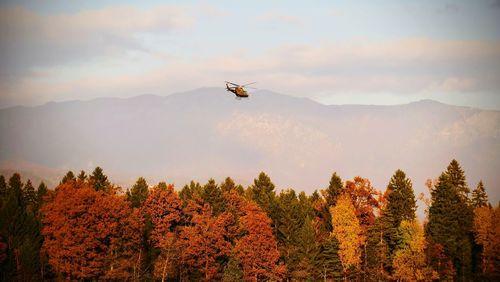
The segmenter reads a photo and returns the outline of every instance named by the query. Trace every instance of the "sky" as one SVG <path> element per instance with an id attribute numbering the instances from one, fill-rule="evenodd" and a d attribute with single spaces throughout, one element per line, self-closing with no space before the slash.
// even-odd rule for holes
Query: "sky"
<path id="1" fill-rule="evenodd" d="M 128 97 L 146 94 L 164 95 L 205 87 L 223 87 L 226 79 L 240 84 L 257 81 L 256 87 L 299 97 L 306 97 L 325 104 L 399 104 L 426 99 L 431 99 L 450 104 L 500 110 L 500 0 L 455 1 L 447 0 L 391 1 L 103 1 L 0 1 L 0 108 L 18 105 L 39 105 L 50 101 L 87 100 L 99 97 Z"/>

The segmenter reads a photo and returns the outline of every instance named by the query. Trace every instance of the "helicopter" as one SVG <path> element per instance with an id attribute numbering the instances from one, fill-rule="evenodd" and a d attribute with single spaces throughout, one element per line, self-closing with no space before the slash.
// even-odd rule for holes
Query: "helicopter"
<path id="1" fill-rule="evenodd" d="M 250 97 L 249 96 L 248 93 L 245 89 L 245 86 L 246 88 L 257 89 L 252 87 L 247 87 L 247 86 L 255 83 L 257 82 L 254 82 L 242 85 L 238 85 L 238 84 L 227 81 L 225 81 L 226 85 L 226 90 L 231 92 L 235 94 L 237 99 L 246 98 Z"/>

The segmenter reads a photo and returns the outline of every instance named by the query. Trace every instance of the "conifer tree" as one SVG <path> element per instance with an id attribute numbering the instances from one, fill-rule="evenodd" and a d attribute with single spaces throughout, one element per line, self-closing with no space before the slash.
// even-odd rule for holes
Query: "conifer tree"
<path id="1" fill-rule="evenodd" d="M 455 180 L 450 179 L 450 173 L 446 173 L 442 173 L 437 183 L 431 192 L 432 204 L 429 209 L 429 221 L 427 225 L 427 232 L 432 242 L 442 245 L 444 247 L 444 251 L 451 259 L 457 272 L 457 278 L 461 280 L 465 280 L 469 274 L 470 268 L 471 249 L 470 236 L 471 224 L 468 213 L 469 207 L 463 197 L 462 190 L 458 190 L 455 184 L 457 184 L 457 179 L 463 179 L 461 174 L 451 173 L 455 178 Z"/>
<path id="2" fill-rule="evenodd" d="M 103 172 L 103 169 L 98 166 L 94 170 L 92 174 L 89 178 L 89 180 L 92 185 L 96 191 L 103 191 L 107 192 L 110 188 L 110 184 L 107 177 Z"/>
<path id="3" fill-rule="evenodd" d="M 127 191 L 127 197 L 130 202 L 131 202 L 133 208 L 134 207 L 140 207 L 141 205 L 147 197 L 148 195 L 148 185 L 146 181 L 143 177 L 139 177 L 134 185 L 130 191 Z"/>
<path id="4" fill-rule="evenodd" d="M 247 189 L 247 194 L 248 198 L 254 201 L 260 207 L 271 217 L 272 221 L 273 231 L 276 236 L 277 231 L 277 227 L 276 225 L 279 217 L 275 191 L 275 186 L 272 182 L 269 176 L 263 172 L 261 172 L 258 177 L 259 178 L 254 179 L 254 184 Z"/>
<path id="5" fill-rule="evenodd" d="M 333 206 L 336 202 L 338 197 L 342 192 L 344 188 L 343 183 L 341 179 L 337 174 L 338 173 L 334 172 L 331 177 L 328 188 L 325 188 L 327 189 L 321 191 L 323 196 L 325 199 L 329 207 Z"/>
<path id="6" fill-rule="evenodd" d="M 236 185 L 234 181 L 230 177 L 226 177 L 226 178 L 222 184 L 221 183 L 220 187 L 223 193 L 231 192 L 231 191 L 235 190 L 238 194 L 243 195 L 244 191 L 243 187 L 240 185 Z"/>
<path id="7" fill-rule="evenodd" d="M 74 181 L 75 179 L 74 173 L 70 170 L 65 174 L 65 175 L 60 182 L 60 184 L 62 184 L 66 183 L 70 181 Z"/>
<path id="8" fill-rule="evenodd" d="M 205 203 L 207 203 L 211 206 L 213 214 L 216 215 L 220 214 L 224 209 L 224 201 L 221 188 L 217 185 L 214 179 L 209 179 L 209 181 L 203 187 L 201 196 Z"/>
<path id="9" fill-rule="evenodd" d="M 5 181 L 5 179 L 3 175 L 0 175 L 0 206 L 1 204 L 1 199 L 7 195 L 7 185 Z"/>
<path id="10" fill-rule="evenodd" d="M 28 179 L 23 189 L 23 195 L 25 204 L 30 207 L 29 209 L 33 212 L 35 212 L 35 209 L 37 205 L 37 198 L 35 189 L 32 184 L 30 180 Z"/>
<path id="11" fill-rule="evenodd" d="M 303 224 L 298 233 L 297 248 L 298 257 L 299 259 L 298 268 L 292 275 L 293 279 L 304 281 L 315 281 L 319 277 L 319 273 L 320 269 L 318 269 L 319 263 L 319 257 L 320 251 L 316 243 L 315 237 L 315 233 L 311 223 L 312 223 L 308 216 L 306 217 Z"/>
<path id="12" fill-rule="evenodd" d="M 320 256 L 322 268 L 323 280 L 329 280 L 338 281 L 342 279 L 343 275 L 342 263 L 340 259 L 339 252 L 339 243 L 337 239 L 333 236 L 328 236 L 322 243 Z"/>
<path id="13" fill-rule="evenodd" d="M 87 180 L 87 176 L 84 170 L 81 170 L 77 177 L 77 180 L 81 182 L 85 182 Z"/>
<path id="14" fill-rule="evenodd" d="M 472 204 L 474 208 L 488 206 L 488 197 L 486 192 L 482 181 L 479 181 L 478 185 L 477 185 L 476 189 L 473 190 L 472 195 Z"/>
<path id="15" fill-rule="evenodd" d="M 36 192 L 36 199 L 37 203 L 36 205 L 38 210 L 41 208 L 44 201 L 43 197 L 47 194 L 48 190 L 48 189 L 44 182 L 42 180 L 39 185 Z"/>

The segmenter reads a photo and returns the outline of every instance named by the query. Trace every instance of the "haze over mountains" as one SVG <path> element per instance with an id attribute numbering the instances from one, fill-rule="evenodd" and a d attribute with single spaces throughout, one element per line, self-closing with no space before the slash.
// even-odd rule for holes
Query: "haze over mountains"
<path id="1" fill-rule="evenodd" d="M 398 106 L 324 105 L 308 99 L 291 97 L 267 91 L 258 91 L 247 100 L 237 100 L 220 88 L 204 88 L 192 91 L 165 96 L 144 95 L 131 98 L 103 98 L 87 101 L 52 102 L 38 107 L 13 107 L 0 110 L 0 173 L 7 174 L 16 170 L 33 179 L 44 179 L 54 185 L 66 170 L 91 172 L 96 165 L 103 167 L 111 181 L 128 187 L 140 176 L 144 176 L 151 184 L 163 179 L 179 188 L 192 179 L 203 183 L 212 176 L 220 183 L 227 175 L 244 185 L 250 184 L 260 171 L 266 171 L 279 189 L 291 187 L 308 192 L 327 186 L 331 173 L 336 170 L 344 181 L 358 175 L 370 179 L 376 188 L 384 190 L 395 169 L 402 168 L 412 180 L 417 193 L 425 190 L 425 179 L 438 177 L 453 158 L 460 161 L 472 189 L 482 179 L 492 202 L 499 201 L 500 195 L 497 186 L 500 181 L 500 112 L 447 105 L 428 100 Z"/>

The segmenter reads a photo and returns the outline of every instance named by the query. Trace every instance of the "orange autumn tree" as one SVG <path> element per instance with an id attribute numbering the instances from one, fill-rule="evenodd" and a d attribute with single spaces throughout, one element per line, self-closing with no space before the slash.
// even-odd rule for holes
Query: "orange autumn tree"
<path id="1" fill-rule="evenodd" d="M 185 213 L 189 218 L 187 225 L 180 228 L 178 244 L 180 250 L 181 278 L 188 278 L 191 280 L 198 280 L 211 281 L 220 279 L 221 267 L 219 259 L 230 254 L 231 244 L 224 238 L 227 234 L 227 227 L 231 219 L 231 215 L 227 213 L 223 213 L 217 216 L 213 216 L 211 207 L 207 204 L 203 204 L 202 200 L 198 198 L 190 201 L 185 209 Z M 198 272 L 199 277 L 195 277 Z"/>
<path id="2" fill-rule="evenodd" d="M 353 181 L 346 181 L 346 186 L 345 191 L 350 197 L 355 208 L 357 216 L 361 225 L 365 230 L 367 226 L 372 225 L 375 221 L 375 210 L 379 207 L 379 203 L 377 199 L 379 196 L 377 192 L 373 187 L 368 179 L 357 176 Z"/>
<path id="3" fill-rule="evenodd" d="M 253 202 L 240 198 L 239 205 L 241 215 L 239 218 L 239 225 L 240 233 L 244 235 L 237 240 L 234 249 L 236 255 L 241 262 L 243 273 L 243 279 L 246 281 L 262 281 L 269 280 L 274 281 L 283 278 L 287 268 L 283 265 L 278 265 L 278 261 L 280 256 L 278 249 L 276 240 L 273 234 L 271 224 L 272 222 L 268 215 L 258 206 Z M 238 196 L 234 194 L 231 196 L 235 197 Z"/>
<path id="4" fill-rule="evenodd" d="M 476 244 L 480 245 L 482 247 L 481 260 L 481 269 L 484 276 L 487 277 L 493 276 L 498 265 L 500 256 L 500 206 L 494 209 L 488 206 L 484 206 L 482 207 L 477 207 L 474 211 L 473 230 Z"/>
<path id="5" fill-rule="evenodd" d="M 168 276 L 168 272 L 172 272 L 175 265 L 175 258 L 177 257 L 176 242 L 176 234 L 175 230 L 181 219 L 182 213 L 182 203 L 178 195 L 175 191 L 172 185 L 163 188 L 159 187 L 155 187 L 149 194 L 142 206 L 142 213 L 146 221 L 150 222 L 152 226 L 150 237 L 150 242 L 160 253 L 155 262 L 154 269 L 154 276 L 164 281 Z"/>
<path id="6" fill-rule="evenodd" d="M 53 199 L 42 208 L 42 220 L 43 224 L 42 233 L 44 237 L 43 252 L 47 255 L 49 263 L 55 272 L 61 279 L 72 280 L 127 280 L 140 264 L 138 260 L 141 247 L 142 223 L 137 212 L 133 210 L 123 196 L 94 190 L 89 184 L 76 181 L 69 181 L 59 186 Z"/>

